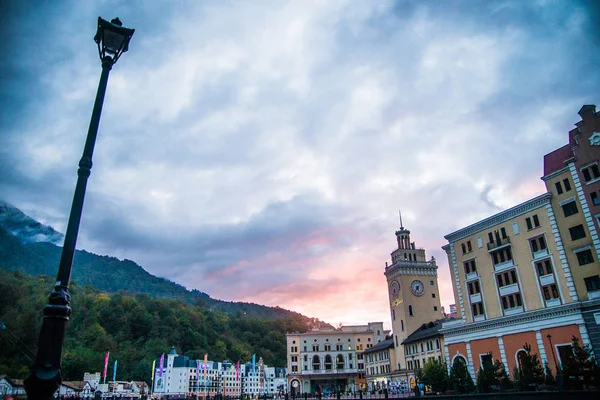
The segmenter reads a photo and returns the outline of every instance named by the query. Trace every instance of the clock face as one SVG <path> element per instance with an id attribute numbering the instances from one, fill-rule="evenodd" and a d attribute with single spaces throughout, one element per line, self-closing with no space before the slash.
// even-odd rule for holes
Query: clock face
<path id="1" fill-rule="evenodd" d="M 300 385 L 299 384 L 297 380 L 293 380 L 295 381 L 292 381 L 292 385 L 295 389 L 296 388 Z"/>
<path id="2" fill-rule="evenodd" d="M 416 280 L 411 283 L 411 290 L 414 295 L 418 296 L 422 296 L 424 293 L 424 286 L 422 282 L 418 280 Z"/>

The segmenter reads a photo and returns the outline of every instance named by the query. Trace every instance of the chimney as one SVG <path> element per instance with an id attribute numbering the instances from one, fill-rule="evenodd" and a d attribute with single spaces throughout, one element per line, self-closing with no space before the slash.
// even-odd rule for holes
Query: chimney
<path id="1" fill-rule="evenodd" d="M 581 117 L 583 121 L 586 121 L 594 118 L 596 113 L 596 105 L 584 105 L 579 111 L 578 113 Z"/>

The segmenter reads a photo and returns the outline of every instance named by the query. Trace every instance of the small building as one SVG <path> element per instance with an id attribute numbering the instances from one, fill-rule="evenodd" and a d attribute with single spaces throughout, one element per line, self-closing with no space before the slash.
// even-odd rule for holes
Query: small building
<path id="1" fill-rule="evenodd" d="M 365 363 L 365 372 L 367 383 L 367 387 L 370 392 L 378 391 L 389 387 L 392 380 L 392 374 L 393 368 L 396 364 L 394 345 L 394 341 L 391 337 L 385 340 L 364 351 L 363 355 Z"/>
<path id="2" fill-rule="evenodd" d="M 441 362 L 445 362 L 445 354 L 444 350 L 443 335 L 439 332 L 445 319 L 441 319 L 424 324 L 406 338 L 402 343 L 405 353 L 408 369 L 413 370 L 413 374 L 409 379 L 409 384 L 410 388 L 414 388 L 416 377 L 416 371 L 422 369 L 427 361 L 435 359 Z"/>
<path id="3" fill-rule="evenodd" d="M 24 384 L 22 379 L 16 379 L 5 376 L 0 379 L 0 395 L 16 395 L 25 394 Z"/>

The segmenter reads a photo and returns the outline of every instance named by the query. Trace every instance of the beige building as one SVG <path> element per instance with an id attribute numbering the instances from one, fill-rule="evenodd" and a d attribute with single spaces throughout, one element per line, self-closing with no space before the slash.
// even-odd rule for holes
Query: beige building
<path id="1" fill-rule="evenodd" d="M 525 343 L 529 343 L 536 354 L 554 370 L 572 356 L 571 337 L 578 337 L 584 345 L 592 344 L 597 355 L 600 342 L 600 278 L 598 227 L 600 216 L 600 171 L 597 164 L 600 154 L 600 117 L 593 106 L 584 106 L 579 112 L 582 119 L 569 134 L 569 143 L 544 157 L 544 179 L 548 192 L 537 197 L 445 236 L 449 243 L 442 248 L 447 252 L 459 319 L 442 324 L 448 367 L 458 358 L 464 359 L 473 377 L 485 358 L 499 359 L 510 371 L 517 365 Z"/>
<path id="2" fill-rule="evenodd" d="M 389 387 L 392 380 L 392 374 L 393 368 L 397 365 L 395 357 L 394 344 L 393 339 L 389 338 L 368 349 L 363 353 L 365 366 L 365 372 L 367 383 L 367 389 L 372 392 L 382 390 Z"/>
<path id="3" fill-rule="evenodd" d="M 363 353 L 378 343 L 384 341 L 389 331 L 384 331 L 382 322 L 373 322 L 366 325 L 344 326 L 338 329 L 330 328 L 316 328 L 304 333 L 286 333 L 287 343 L 287 355 L 288 389 L 289 393 L 315 393 L 330 394 L 338 391 L 344 393 L 353 392 L 366 387 L 365 366 Z"/>
<path id="4" fill-rule="evenodd" d="M 408 361 L 402 343 L 407 339 L 409 335 L 418 330 L 423 324 L 443 318 L 443 312 L 440 303 L 437 275 L 437 264 L 433 257 L 428 260 L 424 249 L 416 247 L 415 243 L 410 240 L 410 231 L 401 226 L 395 234 L 398 248 L 391 253 L 391 264 L 386 263 L 385 274 L 387 279 L 393 334 L 393 340 L 395 355 L 395 364 L 392 368 L 393 382 L 408 383 L 411 377 L 414 378 L 414 371 L 408 368 Z"/>

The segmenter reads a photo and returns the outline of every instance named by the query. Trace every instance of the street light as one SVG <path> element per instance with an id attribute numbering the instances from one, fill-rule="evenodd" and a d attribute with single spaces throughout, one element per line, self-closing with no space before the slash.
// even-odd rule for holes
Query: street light
<path id="1" fill-rule="evenodd" d="M 549 334 L 548 333 L 547 338 L 549 342 L 553 358 L 554 364 L 555 362 L 555 367 L 558 375 L 560 372 L 556 358 L 554 348 L 551 340 L 552 336 Z"/>
<path id="2" fill-rule="evenodd" d="M 82 157 L 79 163 L 78 176 L 64 241 L 55 288 L 49 296 L 49 304 L 44 307 L 43 313 L 44 317 L 38 341 L 37 354 L 29 375 L 24 383 L 25 389 L 29 399 L 50 399 L 62 382 L 61 369 L 61 358 L 66 324 L 71 313 L 69 286 L 72 264 L 82 212 L 87 180 L 90 174 L 92 166 L 92 157 L 98 129 L 109 73 L 112 67 L 121 55 L 128 50 L 129 41 L 134 33 L 134 29 L 123 28 L 120 20 L 116 18 L 109 22 L 99 17 L 97 31 L 94 40 L 97 44 L 102 67 L 101 75 Z"/>

